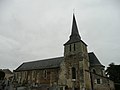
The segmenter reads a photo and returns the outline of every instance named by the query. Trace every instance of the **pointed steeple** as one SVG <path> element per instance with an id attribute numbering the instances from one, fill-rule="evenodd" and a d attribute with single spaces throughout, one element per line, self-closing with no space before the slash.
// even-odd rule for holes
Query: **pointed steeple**
<path id="1" fill-rule="evenodd" d="M 70 37 L 70 39 L 74 38 L 78 39 L 82 39 L 81 38 L 79 34 L 77 25 L 74 13 L 73 15 L 73 19 L 72 26 L 72 31 Z"/>
<path id="2" fill-rule="evenodd" d="M 79 34 L 77 25 L 74 13 L 73 15 L 73 20 L 72 25 L 72 29 L 69 41 L 64 44 L 65 45 L 77 42 L 81 40 L 81 38 Z"/>

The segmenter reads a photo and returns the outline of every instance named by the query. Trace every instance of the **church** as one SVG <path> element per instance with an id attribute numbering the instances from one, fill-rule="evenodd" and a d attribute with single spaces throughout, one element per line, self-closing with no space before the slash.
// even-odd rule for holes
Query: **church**
<path id="1" fill-rule="evenodd" d="M 82 40 L 80 35 L 74 13 L 73 15 L 73 19 L 72 23 L 71 36 L 70 34 L 69 39 L 64 45 L 64 53 L 63 57 L 48 58 L 48 59 L 26 62 L 22 64 L 15 70 L 14 71 L 14 78 L 18 85 L 25 86 L 30 85 L 28 86 L 34 87 L 38 87 L 39 89 L 40 90 L 115 90 L 113 81 L 109 80 L 105 75 L 105 69 L 104 71 L 105 66 L 101 64 L 97 57 L 96 56 L 93 52 L 88 52 L 87 48 L 87 44 Z"/>

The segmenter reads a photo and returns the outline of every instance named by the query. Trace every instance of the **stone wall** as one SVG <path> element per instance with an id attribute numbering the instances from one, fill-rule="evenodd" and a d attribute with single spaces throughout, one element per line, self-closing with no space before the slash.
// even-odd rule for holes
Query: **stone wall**
<path id="1" fill-rule="evenodd" d="M 113 81 L 110 80 L 106 77 L 96 74 L 93 74 L 92 72 L 92 76 L 93 86 L 94 90 L 116 90 L 114 89 L 114 85 Z M 100 83 L 99 84 L 99 80 L 96 79 L 100 79 Z"/>
<path id="2" fill-rule="evenodd" d="M 89 71 L 89 61 L 87 49 L 87 45 L 82 41 L 79 42 L 70 44 L 65 46 L 64 49 L 65 62 L 66 76 L 67 80 L 66 83 L 69 88 L 77 88 L 81 89 L 85 88 L 87 90 L 91 89 L 91 85 L 90 74 L 91 73 L 87 72 L 84 71 L 87 70 Z M 72 80 L 72 70 L 71 72 L 72 67 L 75 67 L 76 71 L 76 79 L 74 80 Z"/>
<path id="3" fill-rule="evenodd" d="M 26 71 L 15 72 L 15 77 L 17 82 L 22 85 L 23 84 L 36 84 L 34 83 L 39 84 L 43 84 L 54 85 L 58 83 L 58 79 L 59 75 L 58 77 L 59 68 L 53 68 L 51 69 L 34 70 L 30 70 Z"/>

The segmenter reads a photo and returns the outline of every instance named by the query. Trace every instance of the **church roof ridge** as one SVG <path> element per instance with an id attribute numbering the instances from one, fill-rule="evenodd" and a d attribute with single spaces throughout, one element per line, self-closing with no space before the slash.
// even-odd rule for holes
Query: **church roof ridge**
<path id="1" fill-rule="evenodd" d="M 35 62 L 44 61 L 51 60 L 59 58 L 63 58 L 63 56 L 59 56 L 57 57 L 45 58 L 41 59 L 37 59 L 33 61 L 22 62 L 25 63 L 30 63 Z"/>

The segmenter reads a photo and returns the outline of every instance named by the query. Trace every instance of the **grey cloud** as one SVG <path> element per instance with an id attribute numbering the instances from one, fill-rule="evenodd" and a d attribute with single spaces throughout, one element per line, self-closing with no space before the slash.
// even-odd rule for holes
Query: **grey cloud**
<path id="1" fill-rule="evenodd" d="M 1 63 L 0 68 L 9 68 L 14 69 L 22 63 L 22 62 L 27 61 L 45 58 L 51 57 L 62 56 L 63 54 L 63 44 L 68 40 L 71 30 L 72 14 L 74 7 L 75 9 L 75 13 L 79 30 L 83 40 L 88 44 L 88 47 L 89 51 L 94 51 L 103 64 L 107 65 L 106 66 L 110 63 L 114 61 L 114 62 L 119 63 L 119 59 L 120 57 L 118 53 L 119 53 L 120 49 L 119 45 L 120 43 L 120 39 L 119 35 L 120 31 L 120 21 L 119 0 L 51 0 L 34 0 L 36 1 L 30 0 L 1 0 L 0 3 L 0 44 L 1 42 L 0 49 L 0 53 Z M 6 63 L 6 61 L 10 63 L 10 64 Z"/>

